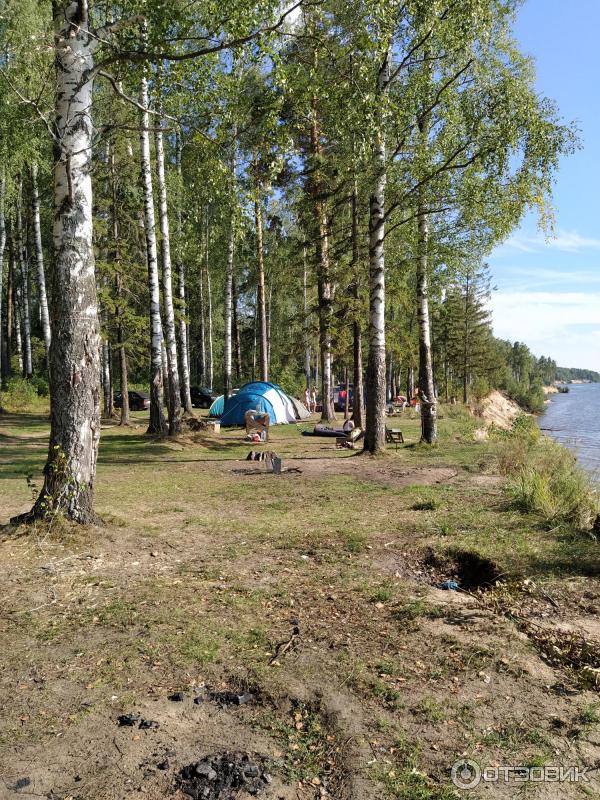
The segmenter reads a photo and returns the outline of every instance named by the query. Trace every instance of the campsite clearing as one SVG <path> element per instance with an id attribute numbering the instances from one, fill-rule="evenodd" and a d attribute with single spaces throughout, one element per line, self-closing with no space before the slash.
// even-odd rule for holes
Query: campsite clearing
<path id="1" fill-rule="evenodd" d="M 193 432 L 171 443 L 147 438 L 142 413 L 131 430 L 107 425 L 102 434 L 96 508 L 106 524 L 100 528 L 76 528 L 57 521 L 53 527 L 1 531 L 0 574 L 5 593 L 0 624 L 0 798 L 18 798 L 26 795 L 93 800 L 178 797 L 175 774 L 195 760 L 226 751 L 244 751 L 264 760 L 273 779 L 262 794 L 267 798 L 404 799 L 443 800 L 456 796 L 449 777 L 451 766 L 463 753 L 483 764 L 594 765 L 600 758 L 600 718 L 593 676 L 563 643 L 574 632 L 596 646 L 600 590 L 597 545 L 586 537 L 552 529 L 510 507 L 499 470 L 507 446 L 502 440 L 472 441 L 477 422 L 459 415 L 440 419 L 441 443 L 435 450 L 416 445 L 419 421 L 408 414 L 401 424 L 407 445 L 378 458 L 335 449 L 335 441 L 299 435 L 311 423 L 272 427 L 269 446 L 295 471 L 274 477 L 259 463 L 243 461 L 250 447 L 240 430 L 223 430 L 219 436 Z M 0 521 L 27 509 L 44 460 L 48 423 L 40 416 L 3 417 L 0 428 Z M 536 798 L 598 796 L 598 773 L 589 772 L 590 783 L 539 786 Z M 495 783 L 468 797 L 515 798 L 515 785 Z M 442 590 L 433 585 L 447 579 L 464 579 L 470 567 L 469 594 Z M 136 712 L 159 727 L 118 726 L 117 716 Z M 207 690 L 252 694 L 252 700 L 241 704 L 216 699 Z M 501 589 L 490 588 L 489 576 L 498 574 L 508 583 Z M 483 592 L 474 591 L 479 575 Z"/>

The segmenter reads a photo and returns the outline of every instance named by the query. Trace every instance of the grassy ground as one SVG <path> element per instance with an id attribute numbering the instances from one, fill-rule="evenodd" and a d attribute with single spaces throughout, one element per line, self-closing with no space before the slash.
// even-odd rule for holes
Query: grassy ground
<path id="1" fill-rule="evenodd" d="M 597 544 L 588 536 L 516 509 L 504 487 L 506 464 L 517 444 L 500 440 L 474 442 L 474 423 L 458 413 L 441 419 L 439 448 L 418 446 L 418 419 L 399 420 L 408 444 L 378 459 L 336 449 L 334 440 L 300 436 L 301 425 L 273 428 L 270 448 L 283 457 L 284 475 L 269 475 L 262 464 L 244 461 L 250 446 L 236 429 L 213 436 L 190 434 L 173 443 L 146 438 L 143 414 L 129 430 L 109 425 L 103 430 L 95 505 L 106 526 L 79 530 L 63 524 L 0 532 L 0 578 L 3 597 L 0 634 L 0 798 L 28 796 L 60 798 L 178 797 L 176 773 L 184 764 L 223 750 L 240 750 L 268 760 L 275 781 L 263 793 L 270 798 L 301 798 L 437 800 L 453 797 L 600 797 L 598 779 L 567 783 L 487 783 L 470 792 L 457 793 L 450 780 L 450 767 L 461 756 L 485 765 L 592 766 L 600 759 L 600 714 L 596 689 L 600 594 Z M 48 428 L 44 414 L 0 417 L 0 522 L 28 508 L 44 462 Z M 435 588 L 435 582 L 463 576 L 466 563 L 484 578 L 491 565 L 505 585 L 486 591 L 453 592 Z M 252 691 L 255 701 L 238 707 L 205 698 L 205 689 Z M 118 727 L 117 715 L 134 711 L 159 723 L 158 730 Z M 167 699 L 179 689 L 186 694 L 183 703 Z"/>

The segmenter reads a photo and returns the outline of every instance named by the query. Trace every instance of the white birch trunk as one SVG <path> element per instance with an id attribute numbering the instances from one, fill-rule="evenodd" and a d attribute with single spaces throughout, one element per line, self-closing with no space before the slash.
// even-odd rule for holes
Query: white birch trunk
<path id="1" fill-rule="evenodd" d="M 255 217 L 255 227 L 257 247 L 258 274 L 257 281 L 258 327 L 260 381 L 269 381 L 268 372 L 268 340 L 266 306 L 264 262 L 263 229 L 261 204 L 259 192 L 261 187 L 257 184 L 255 188 L 255 199 L 254 203 Z"/>
<path id="2" fill-rule="evenodd" d="M 93 493 L 100 433 L 100 407 L 99 364 L 100 338 L 93 250 L 93 218 L 91 173 L 93 130 L 91 115 L 93 86 L 89 76 L 94 66 L 93 52 L 98 40 L 87 32 L 86 4 L 74 2 L 54 3 L 56 76 L 56 103 L 55 128 L 58 140 L 54 168 L 54 252 L 52 304 L 53 330 L 50 352 L 51 426 L 48 462 L 45 469 L 45 482 L 29 518 L 47 514 L 50 509 L 60 509 L 68 518 L 83 523 L 94 522 Z"/>
<path id="3" fill-rule="evenodd" d="M 183 254 L 183 211 L 182 207 L 183 197 L 183 180 L 182 169 L 181 136 L 177 133 L 176 142 L 176 164 L 178 179 L 177 216 L 177 230 L 176 265 L 178 280 L 178 296 L 180 304 L 179 335 L 181 374 L 181 386 L 184 408 L 187 414 L 193 414 L 193 410 L 191 398 L 190 373 L 189 335 L 187 319 L 188 315 L 186 291 L 186 272 Z"/>
<path id="4" fill-rule="evenodd" d="M 233 149 L 230 168 L 232 185 L 230 220 L 226 266 L 224 308 L 224 341 L 223 364 L 223 392 L 225 400 L 230 397 L 232 386 L 232 328 L 233 306 L 233 284 L 235 237 L 235 207 L 234 203 L 236 176 L 236 133 L 234 129 L 233 142 Z"/>
<path id="5" fill-rule="evenodd" d="M 4 355 L 6 343 L 3 336 L 3 321 L 4 311 L 2 302 L 3 298 L 4 253 L 6 245 L 5 199 L 6 181 L 4 171 L 0 175 L 0 393 L 5 376 L 4 372 L 5 366 L 5 355 Z M 2 407 L 0 395 L 0 410 Z"/>
<path id="6" fill-rule="evenodd" d="M 164 314 L 164 333 L 167 358 L 167 363 L 169 386 L 169 435 L 175 435 L 181 432 L 181 397 L 178 362 L 172 282 L 172 267 L 170 241 L 170 231 L 165 173 L 164 144 L 161 120 L 155 134 L 157 178 L 159 205 L 159 215 L 161 235 L 162 273 Z"/>
<path id="7" fill-rule="evenodd" d="M 233 276 L 234 260 L 235 232 L 234 211 L 231 216 L 227 255 L 224 307 L 224 326 L 223 381 L 223 392 L 225 399 L 230 397 L 232 386 L 232 328 L 233 306 Z"/>
<path id="8" fill-rule="evenodd" d="M 232 284 L 232 313 L 233 335 L 235 350 L 235 363 L 236 379 L 238 383 L 241 379 L 242 369 L 242 356 L 240 330 L 238 314 L 238 301 L 237 286 L 234 273 Z"/>
<path id="9" fill-rule="evenodd" d="M 34 162 L 31 166 L 32 198 L 31 199 L 34 242 L 36 259 L 40 314 L 40 318 L 48 367 L 49 365 L 49 355 L 51 339 L 51 331 L 47 297 L 44 262 L 41 232 L 39 195 L 37 178 L 38 174 L 38 165 Z"/>
<path id="10" fill-rule="evenodd" d="M 208 343 L 207 364 L 209 387 L 212 391 L 214 379 L 213 352 L 213 328 L 212 305 L 212 295 L 210 271 L 207 260 L 206 269 L 207 292 L 208 308 Z"/>
<path id="11" fill-rule="evenodd" d="M 16 242 L 17 260 L 19 267 L 20 279 L 21 313 L 23 352 L 23 375 L 26 379 L 30 379 L 33 373 L 31 341 L 30 281 L 29 276 L 28 254 L 26 250 L 23 217 L 23 195 L 22 178 L 20 174 L 17 179 L 16 220 Z"/>
<path id="12" fill-rule="evenodd" d="M 317 282 L 318 290 L 319 325 L 319 344 L 321 364 L 321 387 L 322 405 L 321 420 L 326 423 L 335 420 L 335 415 L 332 394 L 331 357 L 331 330 L 333 318 L 333 301 L 329 255 L 327 209 L 322 197 L 323 191 L 319 162 L 322 156 L 317 101 L 312 98 L 312 115 L 310 131 L 310 153 L 313 163 L 313 174 L 311 180 L 315 221 Z"/>
<path id="13" fill-rule="evenodd" d="M 148 283 L 150 295 L 150 418 L 148 433 L 163 435 L 166 430 L 163 407 L 164 395 L 162 364 L 162 325 L 160 311 L 160 295 L 157 248 L 149 133 L 149 115 L 147 111 L 141 111 L 140 141 L 141 177 L 144 201 L 144 230 L 145 234 L 148 271 Z M 149 97 L 147 76 L 143 75 L 141 85 L 140 102 L 144 109 L 148 108 Z"/>
<path id="14" fill-rule="evenodd" d="M 386 151 L 383 130 L 383 120 L 380 120 L 380 131 L 376 134 L 373 152 L 373 163 L 375 179 L 369 206 L 369 274 L 370 296 L 369 319 L 369 341 L 365 449 L 373 454 L 383 451 L 385 447 L 386 371 L 385 308 L 385 261 L 384 254 L 386 166 Z M 387 90 L 389 71 L 389 52 L 387 52 L 378 77 L 378 94 L 383 98 Z"/>
<path id="15" fill-rule="evenodd" d="M 352 257 L 353 279 L 353 296 L 355 304 L 353 327 L 353 398 L 352 417 L 356 427 L 365 429 L 362 348 L 362 334 L 361 321 L 359 313 L 360 293 L 359 263 L 358 196 L 357 182 L 355 178 L 351 204 L 352 226 Z"/>
<path id="16" fill-rule="evenodd" d="M 434 385 L 428 293 L 428 261 L 429 239 L 429 221 L 424 189 L 420 189 L 418 197 L 417 236 L 418 242 L 417 273 L 416 277 L 417 309 L 419 336 L 419 396 L 421 407 L 421 440 L 432 445 L 437 441 L 437 404 Z M 418 120 L 421 150 L 423 154 L 427 153 L 431 112 L 426 112 Z M 431 67 L 426 67 L 430 75 Z"/>
<path id="17" fill-rule="evenodd" d="M 306 388 L 310 390 L 311 384 L 311 355 L 309 329 L 308 296 L 308 273 L 306 247 L 303 247 L 303 325 L 304 347 L 304 367 Z"/>

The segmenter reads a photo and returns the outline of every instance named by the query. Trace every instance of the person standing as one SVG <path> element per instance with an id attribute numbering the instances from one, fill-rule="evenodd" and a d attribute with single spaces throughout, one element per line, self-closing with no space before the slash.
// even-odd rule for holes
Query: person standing
<path id="1" fill-rule="evenodd" d="M 311 408 L 311 401 L 310 388 L 307 386 L 305 390 L 304 401 L 306 407 L 310 412 Z"/>
<path id="2" fill-rule="evenodd" d="M 316 387 L 313 386 L 311 397 L 312 399 L 312 407 L 311 409 L 313 413 L 317 413 L 317 394 Z"/>

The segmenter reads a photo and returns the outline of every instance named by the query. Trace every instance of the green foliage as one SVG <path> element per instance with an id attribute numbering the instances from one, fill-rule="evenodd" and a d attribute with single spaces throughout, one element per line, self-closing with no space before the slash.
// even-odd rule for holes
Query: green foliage
<path id="1" fill-rule="evenodd" d="M 578 466 L 575 456 L 560 445 L 544 437 L 535 447 L 531 447 L 524 455 L 522 463 L 518 465 L 508 484 L 508 490 L 515 506 L 524 512 L 537 514 L 548 524 L 566 524 L 578 530 L 589 530 L 598 514 L 598 500 L 597 493 L 586 473 Z"/>
<path id="2" fill-rule="evenodd" d="M 9 380 L 6 391 L 2 391 L 2 405 L 8 412 L 19 413 L 35 410 L 39 404 L 38 399 L 38 392 L 36 387 L 32 382 L 20 377 L 14 377 Z"/>

